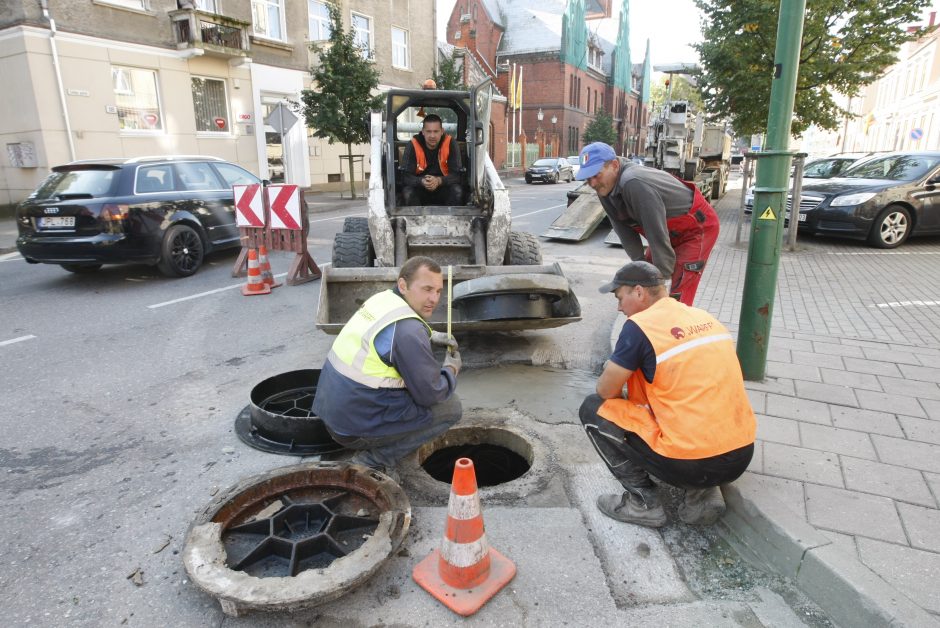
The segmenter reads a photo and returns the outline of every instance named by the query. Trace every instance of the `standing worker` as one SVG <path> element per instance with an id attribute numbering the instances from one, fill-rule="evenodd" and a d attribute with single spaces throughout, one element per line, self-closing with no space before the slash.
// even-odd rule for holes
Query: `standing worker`
<path id="1" fill-rule="evenodd" d="M 415 135 L 405 147 L 401 160 L 401 166 L 403 185 L 403 201 L 406 206 L 421 205 L 447 205 L 454 206 L 463 204 L 463 193 L 461 173 L 462 165 L 459 148 L 456 141 L 443 131 L 442 120 L 437 114 L 427 114 L 423 120 L 421 133 Z"/>
<path id="2" fill-rule="evenodd" d="M 667 484 L 686 489 L 678 517 L 688 524 L 713 524 L 726 509 L 719 486 L 736 480 L 746 469 L 752 459 L 757 422 L 748 399 L 732 337 L 720 322 L 703 310 L 690 307 L 667 296 L 663 274 L 649 262 L 635 261 L 623 266 L 600 292 L 613 292 L 618 301 L 618 309 L 627 317 L 612 354 L 597 381 L 596 394 L 589 395 L 580 406 L 579 416 L 591 442 L 618 481 L 623 485 L 624 493 L 599 496 L 597 506 L 605 515 L 620 521 L 658 528 L 666 522 L 666 515 L 650 474 Z"/>
<path id="3" fill-rule="evenodd" d="M 371 296 L 343 327 L 333 344 L 319 378 L 313 409 L 338 444 L 358 451 L 350 461 L 380 470 L 397 480 L 397 462 L 424 443 L 445 432 L 461 418 L 463 408 L 455 392 L 456 379 L 462 364 L 456 340 L 443 332 L 434 332 L 427 323 L 440 300 L 443 284 L 441 268 L 433 259 L 419 256 L 408 259 L 401 267 L 396 286 Z M 438 364 L 432 352 L 432 343 L 449 347 L 442 365 Z"/>
<path id="4" fill-rule="evenodd" d="M 669 295 L 691 306 L 708 257 L 718 237 L 719 221 L 716 213 L 694 184 L 683 181 L 661 170 L 639 166 L 626 158 L 618 158 L 610 145 L 596 141 L 583 148 L 580 154 L 580 168 L 575 179 L 584 180 L 594 189 L 628 256 L 633 260 L 645 259 L 653 263 L 665 277 L 671 277 Z M 640 235 L 645 236 L 650 247 L 645 255 Z"/>

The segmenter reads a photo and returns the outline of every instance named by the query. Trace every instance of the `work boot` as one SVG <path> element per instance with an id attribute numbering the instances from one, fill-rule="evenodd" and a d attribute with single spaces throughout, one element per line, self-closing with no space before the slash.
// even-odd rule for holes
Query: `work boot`
<path id="1" fill-rule="evenodd" d="M 719 486 L 701 489 L 686 489 L 683 502 L 678 509 L 679 518 L 685 523 L 695 525 L 710 525 L 716 522 L 723 514 L 726 508 Z"/>
<path id="2" fill-rule="evenodd" d="M 654 488 L 646 488 L 642 489 L 634 489 L 635 493 L 628 490 L 619 495 L 615 494 L 608 494 L 600 496 L 597 500 L 597 505 L 600 511 L 607 516 L 619 521 L 651 527 L 661 527 L 666 523 L 667 517 Z"/>

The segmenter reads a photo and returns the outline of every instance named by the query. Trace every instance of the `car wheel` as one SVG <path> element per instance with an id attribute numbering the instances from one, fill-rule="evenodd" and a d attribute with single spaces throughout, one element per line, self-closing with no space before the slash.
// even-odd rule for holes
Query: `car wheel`
<path id="1" fill-rule="evenodd" d="M 557 184 L 557 183 L 559 179 L 559 175 L 558 173 L 554 173 L 549 181 L 553 184 Z"/>
<path id="2" fill-rule="evenodd" d="M 529 177 L 525 177 L 525 181 L 527 184 L 531 184 L 532 183 L 532 179 Z"/>
<path id="3" fill-rule="evenodd" d="M 888 205 L 878 216 L 874 222 L 868 238 L 869 244 L 875 247 L 887 249 L 899 247 L 909 236 L 912 226 L 910 212 L 904 207 L 900 205 Z"/>
<path id="4" fill-rule="evenodd" d="M 98 271 L 102 266 L 102 264 L 61 264 L 60 266 L 67 271 L 78 274 L 89 274 Z"/>
<path id="5" fill-rule="evenodd" d="M 158 264 L 159 271 L 169 277 L 184 277 L 193 275 L 201 265 L 204 257 L 204 249 L 202 241 L 198 233 L 189 226 L 178 224 L 171 227 L 167 230 L 162 243 L 161 258 Z"/>

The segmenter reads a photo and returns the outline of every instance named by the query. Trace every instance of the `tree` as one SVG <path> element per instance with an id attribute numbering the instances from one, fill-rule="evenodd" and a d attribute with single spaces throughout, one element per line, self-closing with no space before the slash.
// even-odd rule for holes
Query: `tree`
<path id="1" fill-rule="evenodd" d="M 587 126 L 583 135 L 583 144 L 586 145 L 593 142 L 604 142 L 612 146 L 616 145 L 617 139 L 617 134 L 614 128 L 612 116 L 604 110 L 600 109 L 593 120 Z"/>
<path id="2" fill-rule="evenodd" d="M 353 170 L 352 149 L 353 144 L 368 143 L 370 139 L 369 114 L 372 109 L 379 109 L 382 105 L 382 95 L 372 93 L 378 86 L 379 73 L 372 62 L 363 57 L 363 49 L 356 43 L 353 33 L 343 31 L 340 11 L 336 5 L 330 4 L 331 33 L 329 43 L 322 46 L 311 43 L 311 48 L 319 54 L 320 64 L 311 71 L 316 88 L 302 91 L 303 111 L 306 125 L 313 130 L 314 136 L 328 139 L 330 144 L 337 142 L 346 144 L 348 161 L 350 168 L 350 189 L 352 197 L 356 198 Z"/>
<path id="3" fill-rule="evenodd" d="M 433 77 L 438 89 L 451 90 L 458 90 L 463 89 L 462 74 L 458 66 L 455 58 L 452 54 L 443 58 L 440 63 L 438 69 L 434 72 Z"/>
<path id="4" fill-rule="evenodd" d="M 662 105 L 668 98 L 672 100 L 685 100 L 691 102 L 694 106 L 696 111 L 704 111 L 704 105 L 700 90 L 688 80 L 675 74 L 662 76 L 651 88 L 651 94 L 650 111 Z M 669 87 L 666 83 L 667 79 L 671 81 L 672 89 L 670 93 Z"/>
<path id="5" fill-rule="evenodd" d="M 930 0 L 811 0 L 806 6 L 793 120 L 791 130 L 797 137 L 812 124 L 833 131 L 848 112 L 834 103 L 834 94 L 854 96 L 880 76 L 884 69 L 895 62 L 897 52 L 902 43 L 921 36 L 924 32 L 907 32 L 905 25 L 916 21 Z M 702 42 L 696 45 L 703 67 L 700 85 L 707 110 L 715 116 L 729 118 L 738 134 L 757 134 L 766 130 L 772 79 L 778 17 L 778 0 L 695 0 L 703 15 Z"/>

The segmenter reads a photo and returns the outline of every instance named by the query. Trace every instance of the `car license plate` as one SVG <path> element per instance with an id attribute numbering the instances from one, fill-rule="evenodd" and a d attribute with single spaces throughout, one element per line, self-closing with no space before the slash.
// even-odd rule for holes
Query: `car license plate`
<path id="1" fill-rule="evenodd" d="M 800 214 L 799 217 L 798 222 L 805 222 L 807 219 L 807 214 Z"/>
<path id="2" fill-rule="evenodd" d="M 75 226 L 75 216 L 52 216 L 50 217 L 40 217 L 38 220 L 38 226 L 41 228 L 67 228 Z"/>

